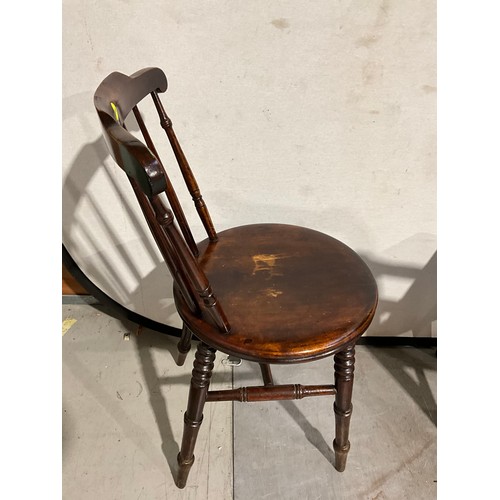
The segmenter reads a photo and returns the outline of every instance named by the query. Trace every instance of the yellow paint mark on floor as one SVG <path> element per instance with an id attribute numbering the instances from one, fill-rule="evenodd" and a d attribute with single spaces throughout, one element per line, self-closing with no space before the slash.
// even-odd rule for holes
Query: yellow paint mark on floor
<path id="1" fill-rule="evenodd" d="M 62 336 L 64 336 L 67 332 L 77 321 L 76 319 L 72 318 L 66 318 L 62 323 Z"/>

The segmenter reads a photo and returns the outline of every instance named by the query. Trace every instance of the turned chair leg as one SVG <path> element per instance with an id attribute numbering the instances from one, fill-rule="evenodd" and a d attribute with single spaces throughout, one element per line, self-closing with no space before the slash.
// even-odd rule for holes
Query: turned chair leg
<path id="1" fill-rule="evenodd" d="M 270 386 L 274 385 L 271 369 L 269 364 L 259 364 L 260 367 L 263 380 L 265 386 Z"/>
<path id="2" fill-rule="evenodd" d="M 184 429 L 181 447 L 177 460 L 179 466 L 176 481 L 178 488 L 184 488 L 186 484 L 189 472 L 194 462 L 194 450 L 199 429 L 203 419 L 203 410 L 214 365 L 215 355 L 215 350 L 204 343 L 200 342 L 198 346 L 194 361 L 187 410 L 184 416 Z"/>
<path id="3" fill-rule="evenodd" d="M 192 331 L 187 327 L 184 323 L 180 340 L 177 345 L 178 351 L 178 356 L 176 362 L 178 366 L 183 366 L 187 355 L 191 348 Z"/>
<path id="4" fill-rule="evenodd" d="M 334 355 L 335 386 L 337 391 L 334 404 L 335 420 L 336 424 L 335 429 L 335 438 L 333 444 L 335 455 L 335 468 L 340 472 L 345 470 L 347 457 L 350 447 L 350 443 L 348 439 L 350 419 L 352 412 L 352 402 L 351 404 L 354 376 L 355 349 L 353 345 Z"/>

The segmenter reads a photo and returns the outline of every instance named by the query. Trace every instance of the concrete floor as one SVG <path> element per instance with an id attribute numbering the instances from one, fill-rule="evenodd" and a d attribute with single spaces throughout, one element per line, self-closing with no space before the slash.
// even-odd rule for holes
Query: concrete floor
<path id="1" fill-rule="evenodd" d="M 185 491 L 177 490 L 172 479 L 172 471 L 180 442 L 193 354 L 182 368 L 175 365 L 176 339 L 115 318 L 101 306 L 64 304 L 63 309 L 63 498 L 72 500 L 87 499 L 236 499 L 432 499 L 436 497 L 436 349 L 357 347 L 350 451 L 346 471 L 340 475 L 331 465 L 334 422 L 332 407 L 333 397 L 311 398 L 298 401 L 262 403 L 208 403 L 196 450 L 196 459 Z M 332 383 L 332 359 L 326 359 L 316 363 L 273 368 L 275 381 L 279 383 Z M 234 369 L 221 365 L 225 355 L 218 354 L 212 387 L 225 388 L 236 386 L 260 383 L 258 368 L 246 362 Z"/>

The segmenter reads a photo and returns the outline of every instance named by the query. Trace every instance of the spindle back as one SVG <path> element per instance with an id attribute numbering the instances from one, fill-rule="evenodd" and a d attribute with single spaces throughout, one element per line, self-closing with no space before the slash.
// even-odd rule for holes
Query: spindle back
<path id="1" fill-rule="evenodd" d="M 149 227 L 177 285 L 190 309 L 204 316 L 224 333 L 229 333 L 230 327 L 226 317 L 197 261 L 198 249 L 180 203 L 137 106 L 146 96 L 151 95 L 160 120 L 160 125 L 165 131 L 200 218 L 210 240 L 217 241 L 217 235 L 197 183 L 173 130 L 172 124 L 158 96 L 167 90 L 167 78 L 160 68 L 145 68 L 129 76 L 114 71 L 104 79 L 94 94 L 94 103 L 101 122 L 104 137 L 111 155 L 117 164 L 126 172 Z M 141 131 L 145 144 L 132 135 L 125 127 L 125 120 L 132 110 Z M 164 192 L 172 210 L 164 204 L 161 197 Z M 182 236 L 177 229 L 174 218 L 178 223 Z"/>

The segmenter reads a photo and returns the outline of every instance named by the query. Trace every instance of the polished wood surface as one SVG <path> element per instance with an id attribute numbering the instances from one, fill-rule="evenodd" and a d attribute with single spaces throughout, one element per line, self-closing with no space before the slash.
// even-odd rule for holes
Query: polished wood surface
<path id="1" fill-rule="evenodd" d="M 185 182 L 187 188 L 191 196 L 199 216 L 210 240 L 217 241 L 217 235 L 209 212 L 194 175 L 183 151 L 173 129 L 172 122 L 167 115 L 158 95 L 158 91 L 151 94 L 160 119 L 160 124 L 165 131 L 175 156 Z"/>
<path id="2" fill-rule="evenodd" d="M 94 95 L 94 102 L 103 130 L 103 134 L 112 157 L 125 172 L 137 182 L 146 195 L 151 196 L 165 191 L 167 184 L 163 169 L 157 157 L 139 140 L 124 128 L 125 119 L 135 106 L 146 96 L 156 90 L 165 91 L 167 87 L 167 81 L 163 72 L 157 68 L 146 68 L 128 76 L 116 72 L 112 73 L 99 85 Z"/>
<path id="3" fill-rule="evenodd" d="M 165 193 L 181 231 L 191 252 L 196 256 L 198 255 L 198 250 L 179 200 L 165 169 L 162 164 L 153 142 L 140 113 L 136 105 L 133 108 L 133 112 L 145 141 L 147 146 L 158 160 L 159 165 L 162 170 L 166 183 Z"/>
<path id="4" fill-rule="evenodd" d="M 345 470 L 347 455 L 350 448 L 350 443 L 348 439 L 350 421 L 352 413 L 352 402 L 351 404 L 354 378 L 355 351 L 354 344 L 348 346 L 334 356 L 334 362 L 335 384 L 337 392 L 334 404 L 334 408 L 336 427 L 335 438 L 333 444 L 335 455 L 335 468 L 340 472 Z"/>
<path id="5" fill-rule="evenodd" d="M 185 487 L 190 469 L 194 461 L 194 451 L 196 440 L 203 418 L 203 410 L 207 397 L 208 389 L 214 365 L 215 355 L 216 350 L 203 343 L 199 343 L 194 361 L 188 401 L 188 406 L 184 416 L 184 433 L 181 448 L 177 458 L 179 468 L 176 483 L 179 488 Z"/>
<path id="6" fill-rule="evenodd" d="M 256 386 L 244 387 L 236 389 L 216 391 L 209 391 L 207 394 L 207 402 L 218 401 L 260 402 L 268 401 L 287 400 L 301 399 L 305 397 L 309 397 L 323 395 L 334 395 L 336 391 L 335 385 L 325 385 L 305 386 L 298 384 L 289 384 L 287 385 L 274 385 L 266 387 Z"/>
<path id="7" fill-rule="evenodd" d="M 168 86 L 167 79 L 163 71 L 158 68 L 144 68 L 129 76 L 123 74 L 118 72 L 113 72 L 105 78 L 96 90 L 94 96 L 94 104 L 97 111 L 107 114 L 116 120 L 119 124 L 123 126 L 125 119 L 135 106 L 145 97 L 154 92 L 165 92 Z"/>
<path id="8" fill-rule="evenodd" d="M 231 334 L 223 336 L 203 318 L 190 313 L 177 293 L 177 307 L 183 319 L 198 337 L 223 351 L 249 360 L 276 363 L 286 363 L 316 359 L 333 353 L 362 334 L 371 322 L 377 303 L 377 287 L 371 272 L 355 252 L 339 241 L 322 233 L 301 227 L 279 224 L 256 224 L 234 228 L 220 232 L 218 242 L 205 241 L 199 244 L 200 252 L 199 263 L 212 285 L 231 324 Z"/>
<path id="9" fill-rule="evenodd" d="M 177 486 L 184 488 L 194 459 L 194 450 L 206 402 L 227 401 L 251 402 L 293 399 L 312 396 L 335 396 L 334 410 L 335 418 L 335 469 L 344 470 L 350 445 L 348 438 L 352 404 L 355 342 L 367 329 L 374 316 L 377 304 L 377 286 L 369 269 L 356 253 L 337 239 L 311 229 L 284 224 L 255 224 L 233 228 L 217 233 L 198 185 L 159 97 L 167 88 L 167 79 L 159 68 L 146 68 L 128 76 L 115 72 L 108 76 L 96 90 L 94 101 L 110 153 L 116 162 L 126 173 L 153 236 L 174 280 L 174 293 L 176 306 L 184 325 L 178 348 L 177 364 L 182 365 L 190 349 L 193 334 L 200 340 L 194 361 L 181 447 L 178 457 Z M 148 94 L 152 98 L 162 127 L 165 131 L 186 185 L 208 238 L 196 245 L 176 194 L 137 106 Z M 259 363 L 264 385 L 220 391 L 208 391 L 217 350 Z M 275 385 L 270 364 L 288 364 L 315 360 L 333 354 L 335 385 Z M 133 111 L 146 145 L 125 129 L 125 118 Z M 161 199 L 164 193 L 169 206 Z"/>

